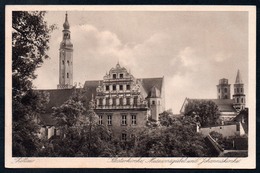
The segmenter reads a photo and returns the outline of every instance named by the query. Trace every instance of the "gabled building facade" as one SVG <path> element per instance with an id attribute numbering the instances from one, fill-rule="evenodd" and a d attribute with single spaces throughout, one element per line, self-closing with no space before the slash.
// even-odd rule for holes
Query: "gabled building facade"
<path id="1" fill-rule="evenodd" d="M 41 90 L 49 93 L 50 101 L 47 106 L 45 113 L 39 116 L 39 123 L 43 126 L 42 133 L 47 132 L 47 134 L 56 134 L 57 129 L 53 128 L 55 125 L 54 119 L 51 115 L 52 107 L 56 107 L 60 106 L 72 96 L 76 92 L 80 90 L 84 90 L 84 95 L 86 99 L 86 102 L 94 101 L 94 111 L 99 117 L 99 123 L 107 126 L 112 132 L 116 136 L 124 140 L 130 137 L 134 131 L 145 126 L 149 118 L 158 121 L 159 114 L 165 110 L 164 77 L 154 78 L 135 78 L 125 67 L 121 67 L 118 62 L 115 67 L 110 69 L 109 73 L 104 75 L 103 80 L 97 80 L 85 81 L 83 88 L 76 88 L 73 84 L 73 45 L 70 40 L 71 36 L 69 29 L 68 15 L 66 13 L 65 21 L 63 27 L 63 39 L 60 45 L 59 53 L 59 84 L 57 85 L 57 89 L 47 90 Z M 51 133 L 48 133 L 48 129 L 52 129 Z M 47 135 L 49 139 L 52 135 Z"/>

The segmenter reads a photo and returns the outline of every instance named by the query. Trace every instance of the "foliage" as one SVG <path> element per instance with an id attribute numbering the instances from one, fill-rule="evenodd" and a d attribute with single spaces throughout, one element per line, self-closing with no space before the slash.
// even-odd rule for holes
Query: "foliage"
<path id="1" fill-rule="evenodd" d="M 159 121 L 162 126 L 164 126 L 168 127 L 172 125 L 174 123 L 175 119 L 173 116 L 173 112 L 172 114 L 171 110 L 167 110 L 169 111 L 165 111 L 159 115 Z"/>
<path id="2" fill-rule="evenodd" d="M 189 100 L 188 104 L 185 106 L 185 110 L 184 115 L 187 116 L 192 116 L 198 122 L 200 122 L 201 126 L 205 126 L 214 125 L 219 123 L 219 116 L 218 107 L 213 101 L 207 100 Z"/>
<path id="3" fill-rule="evenodd" d="M 12 128 L 13 150 L 13 156 L 33 156 L 37 153 L 39 146 L 39 140 L 37 136 L 39 128 L 35 121 L 36 115 L 44 110 L 44 104 L 48 102 L 48 95 L 45 93 L 40 93 L 33 90 L 32 80 L 36 78 L 35 70 L 42 65 L 44 59 L 48 57 L 46 53 L 49 47 L 48 46 L 50 34 L 53 28 L 49 28 L 44 20 L 45 12 L 14 11 L 12 14 L 12 29 L 13 27 L 12 36 L 12 108 L 13 124 Z"/>
<path id="4" fill-rule="evenodd" d="M 47 156 L 72 157 L 82 157 L 86 156 L 89 157 L 108 156 L 115 155 L 115 149 L 111 142 L 109 142 L 109 138 L 111 135 L 111 133 L 107 127 L 103 125 L 98 125 L 98 118 L 97 114 L 93 110 L 92 100 L 90 103 L 89 110 L 86 109 L 82 101 L 86 100 L 83 95 L 78 94 L 82 91 L 80 91 L 75 93 L 71 98 L 59 107 L 53 108 L 53 116 L 57 123 L 57 127 L 61 130 L 63 135 L 59 137 L 54 137 L 44 144 L 45 148 L 46 149 L 42 149 L 40 155 Z"/>
<path id="5" fill-rule="evenodd" d="M 200 134 L 196 133 L 196 124 L 189 118 L 178 118 L 172 125 L 168 126 L 162 126 L 155 129 L 147 129 L 139 138 L 136 145 L 138 146 L 135 151 L 135 156 L 150 157 L 158 157 L 162 156 L 167 157 L 191 157 L 208 156 L 209 152 L 207 149 L 204 139 Z"/>

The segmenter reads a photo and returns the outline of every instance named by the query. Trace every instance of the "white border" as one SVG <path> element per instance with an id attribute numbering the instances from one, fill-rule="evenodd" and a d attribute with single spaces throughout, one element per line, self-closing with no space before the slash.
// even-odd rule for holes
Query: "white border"
<path id="1" fill-rule="evenodd" d="M 74 6 L 65 5 L 61 6 L 39 5 L 8 5 L 6 8 L 5 44 L 6 43 L 5 55 L 6 53 L 5 62 L 5 167 L 12 168 L 187 168 L 200 169 L 215 168 L 220 169 L 224 168 L 229 169 L 237 169 L 241 168 L 252 169 L 256 167 L 256 129 L 255 125 L 256 119 L 256 6 L 148 6 L 101 6 Z M 16 10 L 29 11 L 39 10 L 52 11 L 132 11 L 248 11 L 249 23 L 249 69 L 248 97 L 249 117 L 249 147 L 248 158 L 238 158 L 240 163 L 222 163 L 221 161 L 227 158 L 210 158 L 208 163 L 197 164 L 207 158 L 156 158 L 157 160 L 164 161 L 172 160 L 177 162 L 172 164 L 166 163 L 154 163 L 148 162 L 153 158 L 140 158 L 144 163 L 137 162 L 112 162 L 112 158 L 42 158 L 22 158 L 25 160 L 20 160 L 17 158 L 12 157 L 12 96 L 11 98 L 12 90 L 12 60 L 12 31 L 12 11 L 18 11 Z M 195 163 L 188 163 L 187 161 L 198 161 Z M 183 164 L 184 159 L 188 159 Z M 129 158 L 121 158 L 125 160 Z M 139 158 L 131 158 L 132 160 Z M 230 161 L 232 158 L 228 158 Z M 213 163 L 210 161 L 216 161 Z M 215 163 L 219 161 L 221 163 Z"/>

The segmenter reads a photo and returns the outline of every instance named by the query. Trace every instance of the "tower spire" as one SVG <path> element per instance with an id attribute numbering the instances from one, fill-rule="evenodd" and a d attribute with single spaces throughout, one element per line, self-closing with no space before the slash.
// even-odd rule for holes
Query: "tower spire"
<path id="1" fill-rule="evenodd" d="M 240 75 L 240 70 L 238 69 L 235 83 L 238 84 L 243 83 L 242 80 L 241 76 Z"/>
<path id="2" fill-rule="evenodd" d="M 73 43 L 72 45 L 71 40 L 70 29 L 69 31 L 70 26 L 68 20 L 68 15 L 66 11 L 65 16 L 65 21 L 63 25 L 64 28 L 62 32 L 63 36 L 62 40 L 60 44 L 60 47 L 59 52 L 60 50 L 59 59 L 59 83 L 57 87 L 58 89 L 71 88 L 73 87 Z"/>
<path id="3" fill-rule="evenodd" d="M 66 10 L 65 17 L 65 21 L 63 25 L 64 29 L 69 30 L 70 26 L 68 20 L 68 14 Z"/>

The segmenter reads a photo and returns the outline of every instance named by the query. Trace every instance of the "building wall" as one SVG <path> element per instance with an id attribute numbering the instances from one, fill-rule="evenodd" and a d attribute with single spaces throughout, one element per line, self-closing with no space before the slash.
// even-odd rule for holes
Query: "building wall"
<path id="1" fill-rule="evenodd" d="M 147 118 L 148 120 L 149 111 L 148 109 L 138 110 L 134 110 L 128 109 L 130 110 L 101 110 L 103 111 L 98 110 L 94 111 L 96 112 L 98 116 L 102 116 L 102 124 L 106 126 L 113 132 L 113 136 L 118 138 L 121 139 L 122 132 L 123 133 L 127 133 L 127 138 L 129 138 L 133 130 L 138 130 L 138 128 L 141 128 L 146 126 Z M 126 115 L 126 125 L 122 125 L 122 115 Z M 108 125 L 108 115 L 111 115 L 112 117 L 112 124 L 110 125 Z M 132 123 L 132 115 L 136 115 L 136 123 L 134 126 Z"/>
<path id="2" fill-rule="evenodd" d="M 207 136 L 210 132 L 214 131 L 219 133 L 223 135 L 223 137 L 233 136 L 237 134 L 241 135 L 240 134 L 240 128 L 242 128 L 238 125 L 234 124 L 235 125 L 227 125 L 219 126 L 209 127 L 203 128 L 199 128 L 199 132 L 204 136 Z"/>

